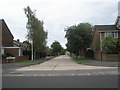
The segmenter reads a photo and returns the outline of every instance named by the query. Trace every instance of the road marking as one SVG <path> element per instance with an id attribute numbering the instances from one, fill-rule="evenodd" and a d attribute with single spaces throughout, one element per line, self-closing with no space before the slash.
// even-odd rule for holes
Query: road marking
<path id="1" fill-rule="evenodd" d="M 90 72 L 84 73 L 77 73 L 79 74 L 75 73 L 67 74 L 68 73 L 60 74 L 62 73 L 58 74 L 39 74 L 41 73 L 37 74 L 33 74 L 29 73 L 31 74 L 27 74 L 21 73 L 11 72 L 8 74 L 3 74 L 0 76 L 81 76 L 94 75 L 119 75 L 120 73 L 119 73 L 116 71 L 108 71 L 106 72 L 94 72 L 88 73 Z"/>
<path id="2" fill-rule="evenodd" d="M 74 76 L 76 74 L 71 74 Z"/>

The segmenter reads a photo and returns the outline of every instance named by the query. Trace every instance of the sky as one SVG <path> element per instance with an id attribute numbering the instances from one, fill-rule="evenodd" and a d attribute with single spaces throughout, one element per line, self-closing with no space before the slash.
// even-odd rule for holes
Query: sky
<path id="1" fill-rule="evenodd" d="M 14 37 L 14 40 L 20 39 L 21 42 L 27 40 L 26 35 L 27 35 L 27 31 L 26 27 L 27 19 L 24 13 L 24 8 L 25 8 L 29 5 L 32 10 L 36 10 L 36 17 L 40 19 L 38 20 L 43 20 L 44 22 L 44 30 L 48 32 L 47 46 L 50 46 L 55 40 L 59 41 L 61 45 L 65 48 L 66 48 L 65 43 L 66 45 L 67 41 L 65 38 L 65 32 L 64 30 L 68 27 L 77 24 L 85 22 L 88 22 L 93 25 L 105 25 L 114 24 L 116 19 L 118 15 L 118 1 L 120 0 L 1 0 L 0 5 L 0 19 L 4 19 L 6 23 Z"/>

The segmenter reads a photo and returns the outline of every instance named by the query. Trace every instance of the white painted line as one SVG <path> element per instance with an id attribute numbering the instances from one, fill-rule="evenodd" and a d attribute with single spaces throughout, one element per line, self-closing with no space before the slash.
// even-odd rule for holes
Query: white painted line
<path id="1" fill-rule="evenodd" d="M 71 74 L 74 76 L 76 74 Z"/>
<path id="2" fill-rule="evenodd" d="M 48 74 L 48 76 L 53 76 L 50 74 Z"/>

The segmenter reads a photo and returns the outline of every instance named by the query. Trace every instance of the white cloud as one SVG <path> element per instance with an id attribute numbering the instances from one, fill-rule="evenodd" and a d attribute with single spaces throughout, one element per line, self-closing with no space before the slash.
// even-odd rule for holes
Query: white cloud
<path id="1" fill-rule="evenodd" d="M 44 21 L 45 30 L 49 31 L 48 32 L 48 43 L 49 47 L 50 45 L 54 40 L 58 40 L 65 48 L 66 39 L 64 38 L 65 34 L 64 29 L 65 28 L 68 26 L 69 26 L 83 22 L 89 22 L 93 24 L 113 24 L 117 16 L 117 4 L 119 0 L 2 0 L 0 4 L 0 18 L 2 18 L 6 20 L 8 26 L 13 34 L 16 40 L 18 37 L 21 41 L 25 40 L 25 37 L 27 33 L 26 26 L 27 19 L 25 16 L 23 8 L 27 7 L 28 4 L 31 8 L 36 10 L 36 15 L 39 19 Z"/>

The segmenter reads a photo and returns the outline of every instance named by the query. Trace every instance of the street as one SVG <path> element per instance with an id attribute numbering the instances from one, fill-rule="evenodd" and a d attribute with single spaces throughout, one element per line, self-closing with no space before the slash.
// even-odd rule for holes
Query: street
<path id="1" fill-rule="evenodd" d="M 118 88 L 118 68 L 116 67 L 91 66 L 79 64 L 77 63 L 69 57 L 67 56 L 60 56 L 55 58 L 40 64 L 34 65 L 29 66 L 20 68 L 13 69 L 13 70 L 9 68 L 4 70 L 4 67 L 3 70 L 3 88 Z"/>

